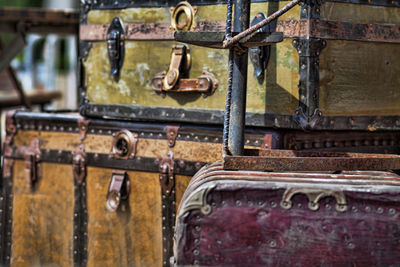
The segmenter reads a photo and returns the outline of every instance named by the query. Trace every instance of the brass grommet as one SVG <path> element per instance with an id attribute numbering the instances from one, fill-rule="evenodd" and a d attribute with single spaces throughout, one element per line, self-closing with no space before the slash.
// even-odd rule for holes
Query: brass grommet
<path id="1" fill-rule="evenodd" d="M 193 8 L 188 2 L 184 1 L 179 3 L 178 4 L 175 8 L 170 8 L 171 14 L 171 28 L 176 31 L 187 31 L 195 29 L 194 16 L 197 9 L 198 8 Z M 182 20 L 181 16 L 185 15 L 183 16 L 185 16 L 183 20 Z"/>

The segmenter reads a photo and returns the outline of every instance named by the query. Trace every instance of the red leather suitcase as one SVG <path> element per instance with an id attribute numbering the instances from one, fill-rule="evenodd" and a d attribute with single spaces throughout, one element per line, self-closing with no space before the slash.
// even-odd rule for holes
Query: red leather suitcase
<path id="1" fill-rule="evenodd" d="M 340 266 L 400 266 L 400 177 L 392 172 L 362 171 L 331 173 L 322 173 L 238 171 L 223 170 L 222 165 L 218 163 L 203 168 L 192 180 L 179 207 L 176 227 L 175 260 L 177 266 Z"/>

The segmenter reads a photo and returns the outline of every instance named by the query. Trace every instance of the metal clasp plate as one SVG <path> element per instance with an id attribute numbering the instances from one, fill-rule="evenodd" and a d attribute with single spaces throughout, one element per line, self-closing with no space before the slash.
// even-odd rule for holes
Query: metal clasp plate
<path id="1" fill-rule="evenodd" d="M 130 189 L 130 182 L 129 177 L 125 171 L 113 171 L 112 176 L 108 190 L 108 193 L 106 199 L 106 207 L 108 211 L 115 212 L 121 204 L 121 200 L 125 200 L 129 197 Z"/>
<path id="2" fill-rule="evenodd" d="M 77 184 L 81 185 L 86 177 L 86 155 L 83 144 L 80 144 L 76 151 L 74 152 L 73 153 L 73 161 L 72 159 L 73 167 L 73 172 L 74 178 L 77 183 Z"/>
<path id="3" fill-rule="evenodd" d="M 168 196 L 169 196 L 175 184 L 174 177 L 174 167 L 173 152 L 169 151 L 165 157 L 162 160 L 159 166 L 160 175 L 159 176 L 161 186 L 164 194 Z"/>
<path id="4" fill-rule="evenodd" d="M 29 185 L 32 186 L 41 178 L 42 174 L 41 165 L 40 167 L 41 156 L 41 152 L 39 146 L 39 139 L 35 138 L 31 141 L 29 148 L 26 148 L 24 155 L 25 161 L 26 178 Z"/>
<path id="5" fill-rule="evenodd" d="M 122 67 L 124 60 L 125 49 L 124 45 L 125 41 L 125 33 L 122 21 L 119 17 L 114 17 L 111 23 L 107 32 L 107 46 L 108 56 L 110 64 L 110 75 L 114 77 L 114 80 L 118 82 L 120 75 L 120 70 Z"/>

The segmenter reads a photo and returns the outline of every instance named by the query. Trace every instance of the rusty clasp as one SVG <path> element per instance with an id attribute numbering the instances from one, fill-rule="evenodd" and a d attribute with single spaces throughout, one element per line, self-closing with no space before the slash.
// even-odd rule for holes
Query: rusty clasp
<path id="1" fill-rule="evenodd" d="M 108 211 L 115 212 L 118 208 L 120 206 L 121 200 L 125 200 L 129 197 L 130 189 L 130 181 L 127 172 L 123 171 L 113 171 L 106 199 L 106 207 Z"/>
<path id="2" fill-rule="evenodd" d="M 218 86 L 218 81 L 212 73 L 203 70 L 202 75 L 195 79 L 188 78 L 191 65 L 191 57 L 189 48 L 184 45 L 174 45 L 172 49 L 170 65 L 168 70 L 159 73 L 151 80 L 152 88 L 164 98 L 168 92 L 184 93 L 182 92 L 200 92 L 204 98 L 214 93 Z"/>
<path id="3" fill-rule="evenodd" d="M 173 151 L 168 151 L 167 155 L 163 158 L 159 166 L 160 175 L 159 176 L 161 186 L 164 194 L 168 196 L 171 192 L 175 184 L 174 169 Z"/>
<path id="4" fill-rule="evenodd" d="M 26 177 L 28 185 L 31 186 L 41 178 L 42 174 L 41 165 L 40 167 L 41 157 L 41 152 L 39 146 L 39 139 L 35 138 L 33 138 L 29 146 L 25 150 L 24 154 L 25 164 Z"/>
<path id="5" fill-rule="evenodd" d="M 83 144 L 80 144 L 76 151 L 73 154 L 72 165 L 73 163 L 73 172 L 74 178 L 77 183 L 77 184 L 81 185 L 84 180 L 86 177 L 86 155 Z"/>

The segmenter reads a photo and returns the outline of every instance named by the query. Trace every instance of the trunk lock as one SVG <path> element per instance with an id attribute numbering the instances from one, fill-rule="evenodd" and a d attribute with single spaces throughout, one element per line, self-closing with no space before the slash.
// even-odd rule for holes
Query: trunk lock
<path id="1" fill-rule="evenodd" d="M 117 158 L 124 159 L 128 159 L 133 158 L 135 157 L 137 140 L 137 136 L 138 135 L 134 134 L 128 130 L 124 129 L 117 133 L 113 134 L 114 138 L 113 140 L 112 155 Z"/>

